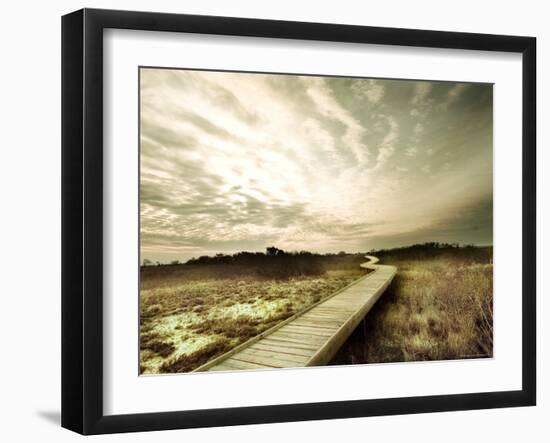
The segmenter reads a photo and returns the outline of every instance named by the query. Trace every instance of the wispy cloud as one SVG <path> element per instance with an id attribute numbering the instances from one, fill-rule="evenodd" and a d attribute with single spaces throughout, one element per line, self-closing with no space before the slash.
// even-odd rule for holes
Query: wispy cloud
<path id="1" fill-rule="evenodd" d="M 352 91 L 360 98 L 366 98 L 370 102 L 376 104 L 380 102 L 384 95 L 385 89 L 384 85 L 380 82 L 375 80 L 356 80 L 351 87 Z"/>
<path id="2" fill-rule="evenodd" d="M 491 106 L 484 94 L 489 86 L 386 80 L 371 80 L 156 69 L 141 69 L 141 100 L 141 248 L 143 256 L 156 260 L 185 259 L 198 255 L 247 249 L 258 250 L 272 244 L 289 249 L 307 249 L 320 251 L 361 250 L 387 245 L 406 233 L 412 238 L 429 240 L 430 226 L 439 226 L 445 215 L 492 196 L 491 149 Z M 451 223 L 448 229 L 459 231 L 466 243 L 474 235 Z M 468 103 L 468 110 L 461 114 L 453 105 Z"/>
<path id="3" fill-rule="evenodd" d="M 459 101 L 464 92 L 470 88 L 470 84 L 458 83 L 448 90 L 445 100 L 439 104 L 439 107 L 444 110 L 448 109 L 452 105 L 458 101 Z"/>
<path id="4" fill-rule="evenodd" d="M 416 156 L 418 152 L 418 148 L 414 147 L 410 147 L 405 150 L 405 155 L 412 157 Z"/>
<path id="5" fill-rule="evenodd" d="M 327 118 L 331 119 L 340 124 L 343 132 L 342 141 L 354 155 L 356 161 L 361 165 L 367 163 L 368 154 L 368 150 L 363 138 L 367 132 L 366 128 L 361 125 L 353 115 L 338 102 L 332 91 L 323 78 L 315 77 L 303 79 L 307 93 L 312 99 L 318 111 Z"/>
<path id="6" fill-rule="evenodd" d="M 429 82 L 415 82 L 414 87 L 413 96 L 411 101 L 412 105 L 421 105 L 425 104 L 432 88 L 432 84 Z"/>

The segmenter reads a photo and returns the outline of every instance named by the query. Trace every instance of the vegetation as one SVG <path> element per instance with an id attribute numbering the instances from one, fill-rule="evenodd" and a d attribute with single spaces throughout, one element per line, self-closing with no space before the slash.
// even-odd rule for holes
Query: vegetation
<path id="1" fill-rule="evenodd" d="M 343 253 L 322 255 L 305 252 L 287 253 L 276 248 L 268 248 L 265 254 L 242 252 L 235 254 L 193 259 L 184 264 L 154 265 L 149 262 L 141 267 L 140 302 L 140 369 L 142 373 L 165 373 L 190 371 L 282 321 L 295 313 L 328 296 L 365 274 L 358 265 L 365 261 L 364 255 Z"/>
<path id="2" fill-rule="evenodd" d="M 212 257 L 200 257 L 183 264 L 175 261 L 168 265 L 155 265 L 149 261 L 141 267 L 140 303 L 140 368 L 142 373 L 166 373 L 190 371 L 326 297 L 365 274 L 358 265 L 365 261 L 363 254 L 315 254 L 307 252 L 288 253 L 273 247 L 262 253 L 241 252 L 232 255 L 218 254 Z M 490 357 L 493 351 L 492 249 L 452 244 L 426 243 L 398 249 L 369 251 L 384 263 L 397 265 L 399 271 L 392 284 L 336 356 L 331 364 L 351 364 Z"/>
<path id="3" fill-rule="evenodd" d="M 392 250 L 370 251 L 381 259 L 381 263 L 397 265 L 398 272 L 390 287 L 369 313 L 364 324 L 360 325 L 334 359 L 332 364 L 370 363 L 491 357 L 493 350 L 493 280 L 492 247 L 462 247 L 446 244 L 430 243 Z"/>

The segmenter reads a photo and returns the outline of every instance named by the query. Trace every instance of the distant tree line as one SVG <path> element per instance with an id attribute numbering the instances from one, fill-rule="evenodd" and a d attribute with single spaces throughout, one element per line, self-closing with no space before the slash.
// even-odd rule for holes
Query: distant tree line
<path id="1" fill-rule="evenodd" d="M 415 244 L 409 246 L 387 249 L 372 250 L 368 253 L 383 259 L 387 257 L 402 259 L 424 259 L 436 257 L 441 257 L 451 253 L 455 257 L 461 257 L 468 260 L 489 260 L 492 255 L 492 247 L 480 247 L 470 244 L 461 245 L 457 243 L 431 242 L 425 242 L 427 243 Z"/>
<path id="2" fill-rule="evenodd" d="M 465 245 L 461 245 L 458 243 L 432 242 L 426 242 L 400 247 L 391 248 L 385 249 L 370 249 L 369 254 L 390 252 L 426 250 L 441 249 L 470 248 L 474 248 L 476 246 L 469 244 Z"/>
<path id="3" fill-rule="evenodd" d="M 217 265 L 237 265 L 258 267 L 258 273 L 262 273 L 261 269 L 282 269 L 281 274 L 290 274 L 297 273 L 314 274 L 323 272 L 323 264 L 329 262 L 333 265 L 338 262 L 342 268 L 354 267 L 364 260 L 365 253 L 348 253 L 344 251 L 322 254 L 306 251 L 285 251 L 274 246 L 266 247 L 265 252 L 254 252 L 242 251 L 232 254 L 218 253 L 212 256 L 205 255 L 185 261 L 173 260 L 167 265 L 144 258 L 142 266 L 170 266 L 183 265 L 194 266 Z M 407 258 L 420 258 L 438 255 L 451 250 L 459 250 L 465 254 L 478 254 L 483 250 L 492 252 L 492 248 L 482 248 L 469 244 L 461 245 L 457 243 L 433 242 L 427 242 L 402 247 L 383 249 L 372 249 L 367 253 L 382 258 L 389 255 Z"/>
<path id="4" fill-rule="evenodd" d="M 186 265 L 193 266 L 216 265 L 237 265 L 249 267 L 253 267 L 257 275 L 268 277 L 283 278 L 300 275 L 314 275 L 323 273 L 324 271 L 322 264 L 323 255 L 304 251 L 299 251 L 287 252 L 281 249 L 272 246 L 267 248 L 265 253 L 259 252 L 251 252 L 243 251 L 232 254 L 225 254 L 219 253 L 213 256 L 202 256 L 197 258 L 193 258 L 187 261 Z"/>
<path id="5" fill-rule="evenodd" d="M 217 264 L 256 264 L 267 261 L 283 261 L 290 260 L 294 258 L 305 258 L 309 259 L 322 256 L 321 254 L 304 251 L 297 251 L 287 252 L 272 246 L 273 247 L 267 247 L 265 253 L 259 252 L 251 252 L 243 251 L 232 254 L 227 254 L 219 253 L 212 256 L 202 256 L 188 260 L 185 264 L 192 265 Z"/>
<path id="6" fill-rule="evenodd" d="M 360 263 L 365 261 L 363 253 L 348 254 L 344 251 L 322 254 L 306 251 L 286 251 L 274 246 L 266 247 L 265 252 L 254 252 L 242 251 L 232 254 L 218 253 L 212 256 L 206 255 L 190 259 L 184 263 L 174 259 L 171 263 L 162 265 L 147 259 L 143 259 L 143 268 L 148 268 L 160 266 L 164 269 L 198 269 L 223 265 L 227 271 L 234 267 L 233 272 L 237 274 L 242 273 L 252 273 L 260 277 L 271 278 L 287 278 L 302 275 L 321 275 L 328 269 L 358 269 Z"/>

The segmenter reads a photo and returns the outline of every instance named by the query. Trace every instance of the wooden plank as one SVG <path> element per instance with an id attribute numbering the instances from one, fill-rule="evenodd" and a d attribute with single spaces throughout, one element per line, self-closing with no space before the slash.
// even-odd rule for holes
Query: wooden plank
<path id="1" fill-rule="evenodd" d="M 280 330 L 285 331 L 296 330 L 300 330 L 304 332 L 313 332 L 318 333 L 329 334 L 333 332 L 337 328 L 336 326 L 324 325 L 302 324 L 293 322 L 285 326 Z"/>
<path id="2" fill-rule="evenodd" d="M 337 314 L 341 313 L 341 314 L 353 312 L 354 310 L 348 307 L 344 308 L 340 307 L 335 307 L 327 306 L 317 310 L 316 308 L 315 313 L 326 314 Z"/>
<path id="3" fill-rule="evenodd" d="M 362 298 L 355 298 L 352 300 L 333 300 L 329 303 L 327 303 L 327 307 L 333 308 L 337 307 L 349 310 L 353 310 L 350 308 L 350 304 L 359 303 L 360 303 Z"/>
<path id="4" fill-rule="evenodd" d="M 314 351 L 318 349 L 319 345 L 303 341 L 304 340 L 295 340 L 287 338 L 281 337 L 269 337 L 261 341 L 264 343 L 269 345 L 273 344 L 274 345 L 288 346 L 296 349 L 300 349 L 306 351 Z"/>
<path id="5" fill-rule="evenodd" d="M 321 328 L 326 329 L 336 329 L 344 323 L 345 319 L 339 320 L 341 321 L 335 320 L 330 320 L 326 319 L 326 320 L 317 321 L 300 318 L 295 321 L 291 323 L 292 325 Z"/>
<path id="6" fill-rule="evenodd" d="M 244 352 L 232 358 L 263 365 L 268 365 L 276 367 L 305 367 L 306 363 L 311 357 L 290 355 L 291 354 L 280 354 L 273 352 L 256 350 L 246 353 Z"/>
<path id="7" fill-rule="evenodd" d="M 313 349 L 304 349 L 296 348 L 292 346 L 279 344 L 266 343 L 263 341 L 257 344 L 251 349 L 256 350 L 286 354 L 303 357 L 311 358 L 315 353 Z"/>
<path id="8" fill-rule="evenodd" d="M 327 319 L 331 320 L 332 319 L 347 318 L 345 317 L 349 314 L 345 311 L 327 312 L 323 311 L 319 311 L 315 310 L 314 312 L 308 313 L 298 318 L 303 319 L 318 319 L 320 320 Z"/>
<path id="9" fill-rule="evenodd" d="M 319 324 L 323 324 L 324 322 L 328 322 L 328 324 L 335 323 L 341 323 L 346 320 L 349 315 L 350 314 L 340 314 L 342 315 L 335 314 L 332 318 L 330 317 L 312 316 L 305 318 L 299 318 L 300 322 L 309 323 Z"/>
<path id="10" fill-rule="evenodd" d="M 272 337 L 287 339 L 298 340 L 305 343 L 309 343 L 317 345 L 321 345 L 322 343 L 326 342 L 327 338 L 326 336 L 322 336 L 305 334 L 298 334 L 294 332 L 288 332 L 276 332 L 278 333 Z"/>
<path id="11" fill-rule="evenodd" d="M 300 335 L 308 336 L 308 335 L 324 337 L 329 337 L 333 335 L 336 329 L 325 329 L 309 327 L 299 326 L 295 326 L 289 325 L 284 328 L 284 331 L 288 333 L 291 332 Z"/>
<path id="12" fill-rule="evenodd" d="M 229 360 L 229 359 L 214 367 L 210 370 L 217 371 L 227 371 L 246 370 L 269 369 L 273 369 L 274 367 L 263 364 L 262 365 L 254 363 L 245 362 L 236 360 Z"/>
<path id="13" fill-rule="evenodd" d="M 305 356 L 289 354 L 278 353 L 275 351 L 263 350 L 259 349 L 254 346 L 241 352 L 237 357 L 246 360 L 250 357 L 259 357 L 273 359 L 277 359 L 294 363 L 304 363 L 309 359 Z M 313 356 L 310 353 L 309 357 Z"/>
<path id="14" fill-rule="evenodd" d="M 336 310 L 342 310 L 342 309 L 343 308 L 338 308 L 334 305 L 327 302 L 328 303 L 324 304 L 317 309 L 317 308 L 313 311 L 312 312 L 318 313 L 316 312 L 323 313 L 330 313 Z M 344 308 L 343 310 L 350 310 L 349 308 Z"/>
<path id="15" fill-rule="evenodd" d="M 229 362 L 238 361 L 252 363 L 274 367 L 278 368 L 293 367 L 304 367 L 307 359 L 302 360 L 298 362 L 290 360 L 285 359 L 278 356 L 269 357 L 252 354 L 242 355 L 242 352 L 237 355 L 229 358 Z"/>

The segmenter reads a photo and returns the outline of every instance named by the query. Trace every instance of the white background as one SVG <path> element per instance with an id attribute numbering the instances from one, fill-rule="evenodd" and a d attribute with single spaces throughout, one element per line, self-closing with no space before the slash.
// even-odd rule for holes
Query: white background
<path id="1" fill-rule="evenodd" d="M 522 65 L 520 55 L 449 50 L 318 43 L 245 38 L 111 30 L 104 34 L 104 169 L 104 254 L 104 338 L 105 414 L 115 414 L 276 404 L 515 390 L 521 389 L 521 280 L 508 278 L 517 271 L 517 263 L 509 257 L 522 257 L 521 207 L 521 88 Z M 137 377 L 138 344 L 138 221 L 136 216 L 139 212 L 138 181 L 137 69 L 139 65 L 227 69 L 266 72 L 290 72 L 421 79 L 474 81 L 494 83 L 494 209 L 495 331 L 494 359 L 285 370 Z"/>
<path id="2" fill-rule="evenodd" d="M 0 387 L 1 436 L 7 441 L 71 441 L 83 438 L 58 427 L 60 379 L 60 85 L 60 15 L 83 6 L 240 16 L 478 32 L 533 35 L 538 37 L 539 136 L 538 141 L 540 153 L 546 129 L 541 124 L 550 118 L 542 111 L 550 102 L 547 90 L 542 87 L 541 79 L 549 74 L 548 62 L 550 30 L 546 29 L 548 12 L 543 9 L 543 2 L 528 1 L 514 2 L 510 8 L 503 2 L 466 1 L 450 4 L 434 1 L 365 3 L 340 0 L 336 2 L 287 2 L 203 1 L 178 5 L 174 2 L 117 1 L 103 2 L 90 0 L 87 4 L 75 1 L 9 3 L 3 7 L 1 80 L 2 154 L 0 164 L 0 198 L 2 213 L 0 234 L 3 310 L 0 325 L 2 348 Z M 159 441 L 179 441 L 183 439 L 207 441 L 273 441 L 307 439 L 330 442 L 344 438 L 422 441 L 457 441 L 490 439 L 494 441 L 547 441 L 549 436 L 550 391 L 544 377 L 549 368 L 548 351 L 542 353 L 550 335 L 549 325 L 541 322 L 548 305 L 543 295 L 550 290 L 549 279 L 540 277 L 539 286 L 539 407 L 530 408 L 417 415 L 180 431 L 99 437 L 94 440 Z M 546 250 L 539 252 L 539 273 L 549 266 L 549 236 L 540 230 L 539 243 Z M 548 181 L 542 177 L 542 167 L 549 170 L 546 154 L 539 162 L 539 191 L 548 196 Z M 539 210 L 539 227 L 548 222 L 548 199 Z"/>

